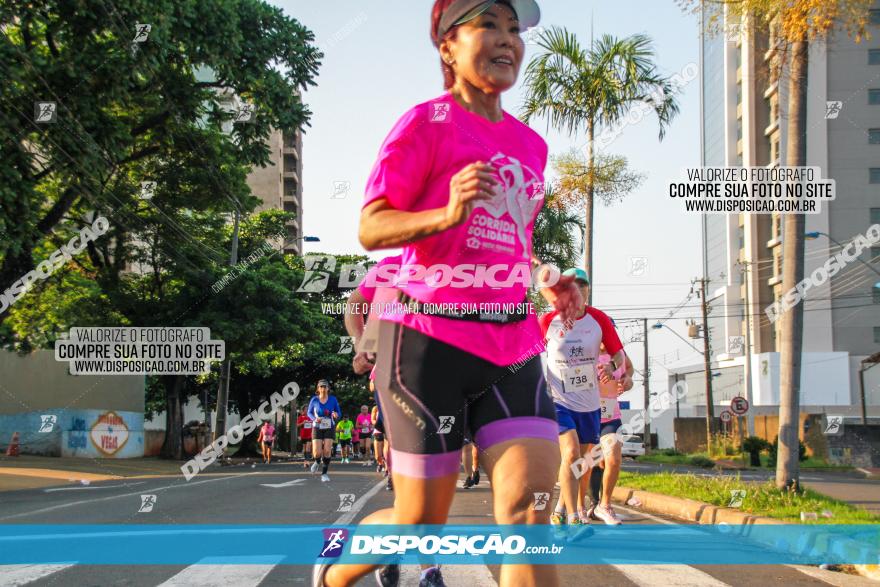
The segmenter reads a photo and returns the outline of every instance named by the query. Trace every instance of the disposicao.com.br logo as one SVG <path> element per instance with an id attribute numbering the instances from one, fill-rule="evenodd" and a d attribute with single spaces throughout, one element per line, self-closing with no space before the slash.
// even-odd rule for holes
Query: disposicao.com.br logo
<path id="1" fill-rule="evenodd" d="M 482 556 L 488 555 L 555 554 L 561 553 L 564 547 L 555 545 L 529 546 L 524 536 L 514 534 L 503 537 L 498 533 L 469 535 L 461 534 L 442 535 L 430 534 L 422 536 L 413 534 L 371 535 L 351 535 L 350 555 L 404 555 L 412 554 L 433 555 L 459 555 Z M 325 541 L 320 557 L 341 556 L 347 536 L 341 536 L 338 529 L 324 529 Z"/>

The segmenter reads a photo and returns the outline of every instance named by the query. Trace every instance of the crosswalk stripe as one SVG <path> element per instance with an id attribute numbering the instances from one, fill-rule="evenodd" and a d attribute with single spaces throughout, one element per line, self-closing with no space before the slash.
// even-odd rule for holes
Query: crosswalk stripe
<path id="1" fill-rule="evenodd" d="M 236 558 L 236 562 L 250 562 L 254 564 L 209 564 L 218 559 L 203 559 L 197 564 L 187 567 L 163 583 L 158 587 L 185 587 L 189 586 L 210 587 L 243 587 L 258 586 L 272 570 L 283 558 L 282 555 L 275 557 L 255 557 L 250 561 L 244 557 Z"/>
<path id="2" fill-rule="evenodd" d="M 611 565 L 617 570 L 623 574 L 631 581 L 641 587 L 730 587 L 729 585 L 696 568 L 685 565 Z"/>
<path id="3" fill-rule="evenodd" d="M 0 585 L 7 587 L 15 587 L 25 585 L 73 566 L 76 563 L 67 563 L 63 564 L 37 564 L 15 565 L 0 565 Z"/>

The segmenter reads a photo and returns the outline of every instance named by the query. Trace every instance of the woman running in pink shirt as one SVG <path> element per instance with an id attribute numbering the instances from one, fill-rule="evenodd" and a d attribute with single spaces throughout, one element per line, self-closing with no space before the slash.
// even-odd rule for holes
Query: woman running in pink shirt
<path id="1" fill-rule="evenodd" d="M 432 15 L 432 38 L 440 55 L 447 92 L 411 108 L 398 120 L 383 144 L 367 183 L 358 236 L 366 250 L 402 248 L 402 268 L 391 288 L 399 308 L 384 303 L 370 320 L 379 320 L 375 383 L 391 445 L 395 507 L 365 517 L 363 524 L 445 524 L 455 492 L 463 437 L 474 440 L 491 483 L 495 519 L 500 524 L 546 524 L 551 510 L 533 508 L 534 492 L 552 492 L 559 466 L 558 434 L 554 406 L 546 390 L 539 354 L 544 345 L 536 316 L 525 301 L 532 269 L 540 264 L 532 255 L 532 231 L 545 194 L 543 174 L 549 149 L 540 135 L 501 108 L 501 94 L 515 85 L 525 50 L 521 32 L 539 22 L 540 13 L 535 0 L 435 0 Z M 584 304 L 573 278 L 560 278 L 558 270 L 544 269 L 538 273 L 558 279 L 540 292 L 563 319 L 572 320 Z M 558 585 L 556 569 L 550 565 L 502 565 L 499 585 Z M 376 567 L 367 564 L 323 565 L 315 567 L 314 585 L 349 586 Z M 439 568 L 423 570 L 422 585 L 443 586 Z M 377 577 L 381 585 L 395 584 L 393 568 Z"/>

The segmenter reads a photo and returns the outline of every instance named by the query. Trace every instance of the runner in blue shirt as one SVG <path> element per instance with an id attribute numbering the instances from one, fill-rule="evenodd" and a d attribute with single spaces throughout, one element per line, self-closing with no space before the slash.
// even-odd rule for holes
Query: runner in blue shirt
<path id="1" fill-rule="evenodd" d="M 311 472 L 316 473 L 323 460 L 323 466 L 321 479 L 323 483 L 329 481 L 328 471 L 334 437 L 335 428 L 341 413 L 341 409 L 335 396 L 331 395 L 329 381 L 322 379 L 317 383 L 317 395 L 311 398 L 307 411 L 307 415 L 313 423 L 313 431 L 312 438 L 314 462 L 311 467 Z"/>

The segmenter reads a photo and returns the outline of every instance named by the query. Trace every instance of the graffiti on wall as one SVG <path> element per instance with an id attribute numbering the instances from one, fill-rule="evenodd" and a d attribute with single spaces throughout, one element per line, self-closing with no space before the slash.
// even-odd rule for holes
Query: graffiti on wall
<path id="1" fill-rule="evenodd" d="M 113 455 L 123 448 L 129 437 L 129 430 L 122 417 L 112 411 L 108 411 L 98 416 L 91 428 L 90 432 L 90 436 L 92 443 L 98 451 L 104 455 L 109 456 Z"/>

